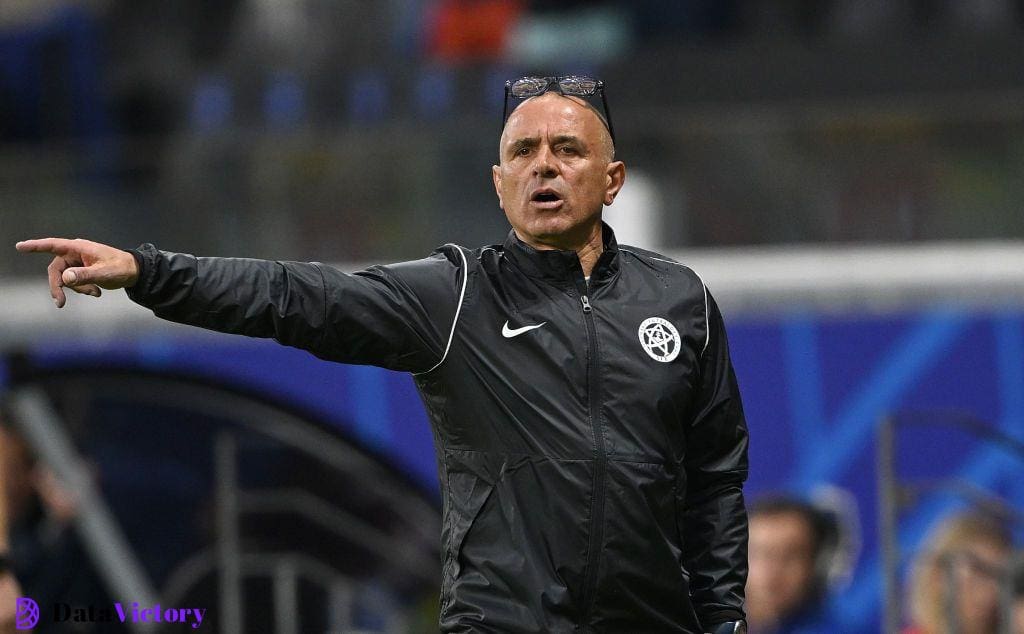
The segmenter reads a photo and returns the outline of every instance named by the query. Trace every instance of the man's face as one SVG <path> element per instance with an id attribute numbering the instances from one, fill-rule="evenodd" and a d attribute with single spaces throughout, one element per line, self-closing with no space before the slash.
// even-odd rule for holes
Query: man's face
<path id="1" fill-rule="evenodd" d="M 1010 554 L 1003 545 L 980 540 L 965 547 L 955 566 L 957 582 L 957 598 L 962 632 L 969 634 L 995 631 L 998 627 L 1000 603 L 1000 577 L 1007 558 Z M 946 579 L 942 578 L 942 586 L 946 586 Z"/>
<path id="2" fill-rule="evenodd" d="M 752 623 L 767 624 L 778 622 L 800 609 L 811 594 L 814 574 L 815 549 L 812 529 L 799 513 L 768 513 L 752 517 L 749 526 L 749 572 L 746 592 L 748 612 Z"/>
<path id="3" fill-rule="evenodd" d="M 611 204 L 623 183 L 625 172 L 623 162 L 612 162 L 610 137 L 607 130 L 596 114 L 578 99 L 549 92 L 526 101 L 510 116 L 500 141 L 500 163 L 491 169 L 500 205 L 520 238 L 531 244 L 570 249 L 577 247 L 590 238 L 599 222 L 603 205 Z"/>

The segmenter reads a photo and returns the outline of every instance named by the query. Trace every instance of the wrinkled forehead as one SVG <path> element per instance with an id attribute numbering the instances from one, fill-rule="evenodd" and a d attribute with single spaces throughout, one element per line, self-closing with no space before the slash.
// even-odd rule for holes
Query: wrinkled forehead
<path id="1" fill-rule="evenodd" d="M 606 125 L 598 110 L 585 100 L 576 96 L 565 96 L 551 91 L 522 101 L 513 111 L 506 122 L 502 135 L 504 141 L 509 134 L 528 134 L 540 126 L 553 126 L 571 129 L 578 135 L 586 135 L 589 140 L 598 141 L 606 129 Z"/>

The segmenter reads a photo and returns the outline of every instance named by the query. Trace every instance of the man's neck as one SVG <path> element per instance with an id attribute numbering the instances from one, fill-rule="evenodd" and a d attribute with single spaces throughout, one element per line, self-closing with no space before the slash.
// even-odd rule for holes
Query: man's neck
<path id="1" fill-rule="evenodd" d="M 603 252 L 603 238 L 602 233 L 599 229 L 595 236 L 581 247 L 576 250 L 585 277 L 589 278 L 600 257 Z"/>
<path id="2" fill-rule="evenodd" d="M 542 242 L 528 238 L 517 230 L 516 235 L 525 243 L 537 250 L 552 250 L 556 249 L 570 251 L 575 251 L 580 262 L 585 277 L 589 277 L 603 252 L 603 225 L 598 223 L 587 239 L 582 244 L 570 245 L 562 245 Z"/>

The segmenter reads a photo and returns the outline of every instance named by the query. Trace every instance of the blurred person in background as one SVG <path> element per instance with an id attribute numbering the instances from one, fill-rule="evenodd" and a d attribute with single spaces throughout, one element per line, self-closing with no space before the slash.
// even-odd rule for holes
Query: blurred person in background
<path id="1" fill-rule="evenodd" d="M 77 606 L 110 604 L 110 598 L 73 525 L 78 509 L 73 495 L 62 485 L 53 471 L 38 461 L 26 441 L 16 429 L 0 418 L 0 487 L 2 494 L 0 509 L 0 524 L 5 519 L 0 536 L 0 554 L 6 553 L 10 571 L 20 584 L 23 596 L 31 597 L 47 615 L 57 603 Z M 40 632 L 73 630 L 77 632 L 112 631 L 126 631 L 121 623 L 69 623 L 43 618 L 34 629 Z M 0 581 L 0 594 L 4 586 Z"/>
<path id="2" fill-rule="evenodd" d="M 1012 551 L 1011 535 L 1004 523 L 991 515 L 975 512 L 968 512 L 944 519 L 935 525 L 913 565 L 909 593 L 911 625 L 904 634 L 943 634 L 953 629 L 964 634 L 989 634 L 997 631 L 1000 625 L 1000 583 L 1005 577 L 1006 562 Z M 949 623 L 951 613 L 956 615 L 957 623 Z"/>
<path id="3" fill-rule="evenodd" d="M 840 530 L 837 517 L 810 503 L 794 497 L 773 496 L 751 504 L 749 526 L 749 572 L 746 590 L 748 622 L 751 634 L 788 634 L 829 631 L 823 603 L 829 589 L 829 569 L 840 543 Z"/>
<path id="4" fill-rule="evenodd" d="M 499 203 L 512 227 L 503 243 L 470 250 L 449 243 L 428 258 L 347 274 L 323 264 L 193 256 L 160 251 L 150 243 L 129 252 L 86 240 L 47 239 L 18 242 L 19 251 L 53 253 L 49 274 L 51 297 L 62 308 L 66 289 L 98 297 L 103 289 L 127 288 L 129 297 L 164 318 L 221 331 L 272 338 L 332 361 L 375 365 L 413 374 L 434 428 L 444 511 L 440 630 L 445 632 L 642 631 L 731 634 L 743 632 L 747 523 L 742 487 L 747 477 L 747 430 L 721 314 L 700 278 L 690 269 L 661 255 L 618 244 L 601 211 L 615 200 L 625 180 L 625 165 L 617 160 L 602 82 L 582 77 L 532 77 L 506 83 L 506 117 L 492 176 Z M 586 99 L 600 96 L 604 115 Z"/>

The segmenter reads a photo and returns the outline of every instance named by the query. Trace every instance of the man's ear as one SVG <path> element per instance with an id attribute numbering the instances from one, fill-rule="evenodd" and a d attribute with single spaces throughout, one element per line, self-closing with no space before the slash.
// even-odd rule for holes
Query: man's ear
<path id="1" fill-rule="evenodd" d="M 604 205 L 611 205 L 624 183 L 626 172 L 624 162 L 620 161 L 612 161 L 608 166 L 606 174 L 607 178 L 607 182 L 604 200 Z"/>
<path id="2" fill-rule="evenodd" d="M 504 210 L 501 189 L 501 179 L 500 166 L 496 165 L 492 165 L 492 178 L 497 196 L 499 201 L 499 207 Z"/>

